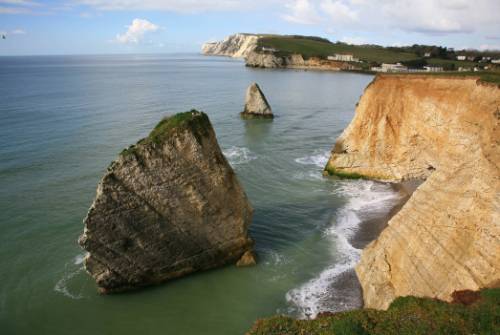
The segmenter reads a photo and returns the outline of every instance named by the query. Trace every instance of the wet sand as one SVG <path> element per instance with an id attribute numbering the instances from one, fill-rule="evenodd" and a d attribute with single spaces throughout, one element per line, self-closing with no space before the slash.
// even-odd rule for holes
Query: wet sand
<path id="1" fill-rule="evenodd" d="M 423 181 L 421 180 L 410 180 L 398 183 L 391 184 L 394 190 L 401 194 L 401 199 L 390 210 L 387 214 L 376 218 L 369 218 L 362 221 L 359 228 L 353 238 L 349 241 L 355 248 L 362 249 L 372 241 L 376 239 L 387 225 L 389 221 L 405 204 L 411 196 L 412 194 Z"/>

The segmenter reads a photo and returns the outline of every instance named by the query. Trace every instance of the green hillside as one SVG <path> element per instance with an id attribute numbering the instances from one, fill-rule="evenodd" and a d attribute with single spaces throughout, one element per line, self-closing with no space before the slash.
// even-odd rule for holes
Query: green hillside
<path id="1" fill-rule="evenodd" d="M 419 58 L 415 53 L 396 52 L 380 46 L 365 46 L 351 45 L 343 43 L 332 43 L 326 40 L 320 40 L 299 36 L 267 36 L 259 39 L 259 47 L 272 48 L 278 50 L 278 54 L 283 55 L 298 53 L 302 54 L 305 58 L 314 57 L 314 56 L 323 58 L 336 53 L 351 53 L 356 57 L 366 62 L 389 63 L 412 60 Z"/>
<path id="2" fill-rule="evenodd" d="M 326 39 L 318 37 L 294 35 L 271 35 L 265 34 L 260 36 L 258 44 L 258 50 L 267 49 L 275 49 L 274 53 L 279 56 L 286 56 L 292 54 L 300 54 L 305 58 L 315 57 L 326 58 L 337 53 L 344 54 L 353 54 L 354 58 L 359 58 L 363 63 L 355 63 L 366 70 L 372 65 L 384 63 L 395 63 L 400 62 L 412 68 L 420 68 L 425 65 L 429 65 L 440 66 L 449 71 L 455 71 L 462 67 L 468 68 L 489 66 L 491 68 L 498 68 L 497 65 L 479 62 L 483 56 L 488 56 L 492 58 L 500 58 L 500 52 L 469 50 L 463 50 L 457 51 L 445 47 L 425 45 L 416 45 L 397 47 L 386 47 L 375 45 L 353 45 L 341 42 L 333 43 Z M 474 61 L 457 61 L 457 55 L 466 55 L 474 57 Z"/>

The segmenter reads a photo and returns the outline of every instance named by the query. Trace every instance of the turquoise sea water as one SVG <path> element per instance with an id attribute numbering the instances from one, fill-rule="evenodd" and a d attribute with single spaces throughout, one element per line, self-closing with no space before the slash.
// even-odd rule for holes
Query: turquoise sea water
<path id="1" fill-rule="evenodd" d="M 257 318 L 283 313 L 301 317 L 312 317 L 319 311 L 349 309 L 361 305 L 359 286 L 352 271 L 363 245 L 374 236 L 359 234 L 361 224 L 383 218 L 400 197 L 390 186 L 367 181 L 340 181 L 322 177 L 321 172 L 336 138 L 353 117 L 355 105 L 364 88 L 373 78 L 362 74 L 248 69 L 241 61 L 225 58 L 190 55 L 121 56 L 0 57 L 0 334 L 243 334 Z M 232 266 L 186 277 L 160 286 L 126 294 L 100 296 L 82 266 L 83 253 L 76 242 L 83 228 L 82 222 L 95 194 L 97 183 L 108 165 L 123 148 L 145 136 L 162 117 L 192 108 L 204 110 L 212 121 L 220 145 L 243 185 L 255 210 L 251 233 L 256 242 L 259 264 L 252 268 L 238 269 Z M 273 121 L 241 120 L 238 114 L 243 108 L 245 90 L 252 81 L 258 82 L 271 104 L 276 117 Z"/>

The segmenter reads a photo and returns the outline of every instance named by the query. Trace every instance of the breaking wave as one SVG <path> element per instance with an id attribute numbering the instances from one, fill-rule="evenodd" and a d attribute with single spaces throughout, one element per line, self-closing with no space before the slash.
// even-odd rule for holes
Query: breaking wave
<path id="1" fill-rule="evenodd" d="M 224 156 L 226 157 L 230 164 L 234 166 L 237 165 L 243 164 L 253 160 L 257 158 L 258 157 L 247 148 L 243 147 L 242 147 L 233 146 L 223 151 Z"/>
<path id="2" fill-rule="evenodd" d="M 312 155 L 310 155 L 303 157 L 295 159 L 295 162 L 304 165 L 313 165 L 322 168 L 324 168 L 328 161 L 330 155 L 330 151 L 320 150 L 315 150 Z"/>
<path id="3" fill-rule="evenodd" d="M 75 255 L 74 261 L 74 265 L 78 265 L 83 264 L 84 259 L 86 255 L 87 254 L 80 254 L 76 256 Z"/>
<path id="4" fill-rule="evenodd" d="M 347 198 L 347 203 L 338 210 L 331 226 L 324 231 L 324 237 L 331 242 L 334 264 L 324 270 L 316 277 L 297 288 L 291 290 L 286 294 L 286 298 L 300 318 L 315 318 L 318 313 L 326 311 L 339 311 L 354 308 L 355 302 L 348 299 L 338 300 L 339 292 L 333 285 L 340 276 L 352 271 L 359 260 L 362 250 L 354 247 L 350 242 L 359 228 L 362 221 L 360 217 L 363 213 L 374 212 L 388 212 L 401 196 L 398 192 L 392 189 L 390 185 L 369 181 L 342 181 L 335 193 Z"/>
<path id="5" fill-rule="evenodd" d="M 312 155 L 301 157 L 294 160 L 296 163 L 307 166 L 307 168 L 303 170 L 303 169 L 294 173 L 293 178 L 300 180 L 322 180 L 322 175 L 321 170 L 324 168 L 328 161 L 330 155 L 330 151 L 320 150 L 315 150 Z"/>

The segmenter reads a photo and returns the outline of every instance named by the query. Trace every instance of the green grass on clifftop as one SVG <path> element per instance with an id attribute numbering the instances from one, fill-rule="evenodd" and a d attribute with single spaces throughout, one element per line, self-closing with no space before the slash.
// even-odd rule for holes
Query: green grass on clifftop
<path id="1" fill-rule="evenodd" d="M 139 145 L 160 144 L 170 137 L 176 132 L 184 130 L 190 130 L 199 142 L 201 142 L 201 137 L 206 135 L 211 126 L 208 117 L 205 113 L 193 109 L 190 111 L 180 113 L 167 117 L 160 121 L 146 138 L 140 140 L 137 144 Z M 132 145 L 121 152 L 121 155 L 125 156 L 136 153 L 137 145 Z"/>
<path id="2" fill-rule="evenodd" d="M 304 37 L 290 36 L 277 36 L 268 36 L 260 38 L 258 43 L 260 47 L 274 48 L 278 50 L 278 55 L 301 54 L 306 58 L 313 57 L 318 57 L 325 58 L 336 53 L 350 53 L 364 61 L 382 63 L 382 62 L 389 63 L 418 59 L 417 55 L 412 53 L 398 52 L 379 46 L 367 46 L 351 45 L 343 43 L 332 43 L 325 40 L 318 40 Z"/>
<path id="3" fill-rule="evenodd" d="M 422 73 L 383 73 L 383 75 L 388 75 L 405 76 L 403 75 L 412 76 L 419 76 L 423 75 L 428 76 L 436 76 L 464 78 L 468 77 L 472 77 L 479 78 L 483 82 L 496 84 L 500 86 L 500 71 L 488 71 L 490 72 L 482 71 L 476 72 L 432 72 L 426 73 L 428 72 Z"/>
<path id="4" fill-rule="evenodd" d="M 474 296 L 472 300 L 466 301 L 470 296 L 465 295 L 464 303 L 471 304 L 467 306 L 461 303 L 450 303 L 428 298 L 404 297 L 396 299 L 386 312 L 369 309 L 364 309 L 334 314 L 327 314 L 312 320 L 296 320 L 289 317 L 277 316 L 257 321 L 247 335 L 353 335 L 374 335 L 461 334 L 479 334 L 483 335 L 500 334 L 500 289 L 486 289 L 477 293 L 468 291 Z"/>

